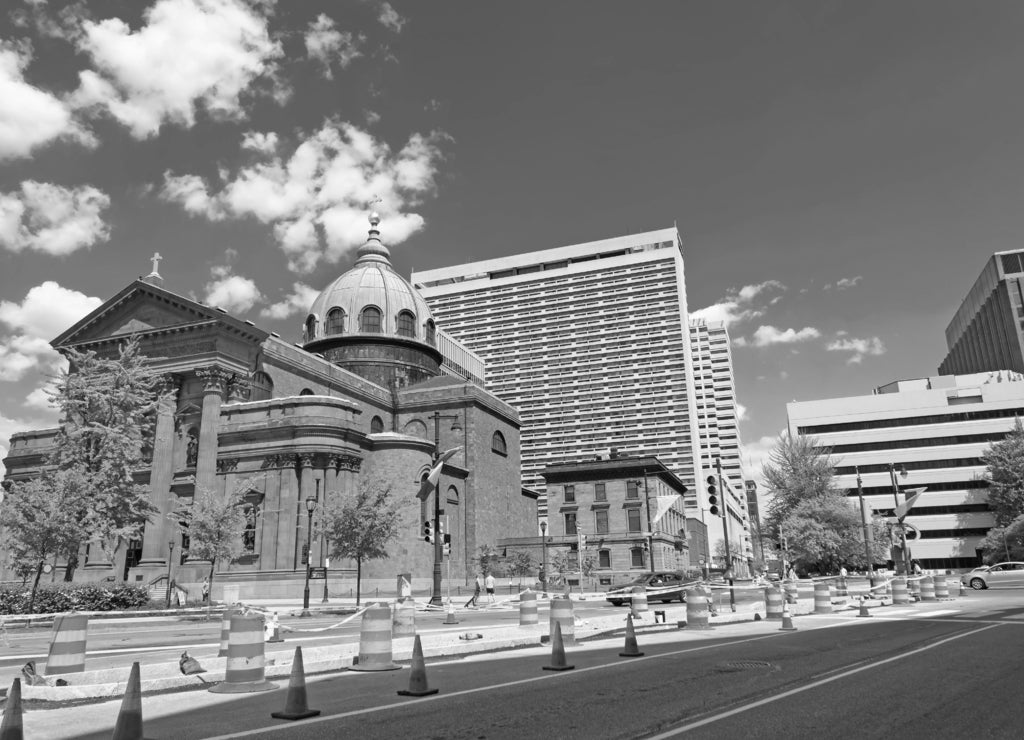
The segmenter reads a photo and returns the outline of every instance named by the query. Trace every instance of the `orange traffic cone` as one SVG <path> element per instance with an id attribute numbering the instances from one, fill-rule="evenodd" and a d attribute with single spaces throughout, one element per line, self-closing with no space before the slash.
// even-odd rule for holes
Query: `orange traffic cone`
<path id="1" fill-rule="evenodd" d="M 277 612 L 273 612 L 268 625 L 270 629 L 271 633 L 270 637 L 266 639 L 266 642 L 271 643 L 285 642 L 281 636 Z"/>
<path id="2" fill-rule="evenodd" d="M 15 678 L 8 693 L 4 707 L 2 723 L 0 723 L 0 740 L 23 740 L 23 728 L 21 690 L 21 678 Z"/>
<path id="3" fill-rule="evenodd" d="M 420 636 L 416 634 L 414 642 L 412 661 L 412 670 L 408 690 L 400 690 L 396 693 L 401 696 L 408 696 L 419 697 L 436 694 L 438 693 L 438 689 L 429 689 L 427 681 L 425 667 L 420 638 Z"/>
<path id="4" fill-rule="evenodd" d="M 781 631 L 796 631 L 797 628 L 794 626 L 788 607 L 788 603 L 784 602 L 783 606 L 782 625 L 779 629 Z"/>
<path id="5" fill-rule="evenodd" d="M 551 665 L 543 666 L 543 670 L 561 671 L 574 669 L 575 665 L 567 665 L 563 643 L 560 623 L 556 620 L 553 624 L 553 629 L 551 637 L 552 649 L 552 660 Z"/>
<path id="6" fill-rule="evenodd" d="M 301 646 L 297 646 L 294 654 L 293 663 L 284 710 L 280 712 L 273 712 L 271 716 L 278 719 L 297 720 L 320 715 L 321 710 L 312 710 L 308 707 L 303 658 Z"/>
<path id="7" fill-rule="evenodd" d="M 141 696 L 140 662 L 133 662 L 122 703 L 111 740 L 144 740 Z"/>
<path id="8" fill-rule="evenodd" d="M 858 617 L 869 617 L 873 616 L 869 613 L 866 603 L 865 599 L 862 597 L 860 601 L 859 612 Z"/>
<path id="9" fill-rule="evenodd" d="M 454 605 L 449 597 L 447 605 L 447 612 L 446 619 L 442 624 L 458 624 L 459 622 L 455 618 Z"/>
<path id="10" fill-rule="evenodd" d="M 627 614 L 627 623 L 625 637 L 625 643 L 624 650 L 618 654 L 621 657 L 639 657 L 645 654 L 639 650 L 635 635 L 635 631 L 631 614 Z"/>

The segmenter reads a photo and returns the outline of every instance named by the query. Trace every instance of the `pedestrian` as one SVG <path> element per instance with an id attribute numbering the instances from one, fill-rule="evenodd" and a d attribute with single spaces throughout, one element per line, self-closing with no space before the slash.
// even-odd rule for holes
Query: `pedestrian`
<path id="1" fill-rule="evenodd" d="M 479 605 L 478 603 L 481 592 L 481 577 L 477 576 L 475 583 L 475 587 L 473 595 L 465 604 L 465 608 L 476 607 Z"/>
<path id="2" fill-rule="evenodd" d="M 912 561 L 912 570 L 915 575 L 922 575 L 922 569 L 920 563 L 916 559 Z"/>
<path id="3" fill-rule="evenodd" d="M 493 574 L 488 573 L 485 580 L 485 587 L 489 603 L 495 603 L 495 580 Z"/>
<path id="4" fill-rule="evenodd" d="M 204 576 L 204 579 L 202 585 L 202 602 L 207 604 L 210 594 L 210 585 L 208 576 Z"/>

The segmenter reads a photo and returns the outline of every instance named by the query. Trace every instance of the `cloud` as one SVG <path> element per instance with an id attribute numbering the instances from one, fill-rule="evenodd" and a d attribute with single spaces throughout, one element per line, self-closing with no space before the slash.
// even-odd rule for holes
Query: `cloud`
<path id="1" fill-rule="evenodd" d="M 756 299 L 767 291 L 776 290 L 785 290 L 786 286 L 777 280 L 768 280 L 761 283 L 746 285 L 740 288 L 732 288 L 727 291 L 727 295 L 718 302 L 708 306 L 689 313 L 690 320 L 699 319 L 712 322 L 719 321 L 724 322 L 726 326 L 754 319 L 762 315 L 767 305 L 772 305 L 782 297 L 778 295 L 764 305 L 755 305 Z"/>
<path id="2" fill-rule="evenodd" d="M 241 148 L 249 150 L 268 155 L 273 155 L 276 151 L 278 143 L 278 137 L 276 133 L 272 132 L 264 133 L 252 131 L 244 133 Z"/>
<path id="3" fill-rule="evenodd" d="M 13 333 L 0 338 L 0 380 L 17 381 L 34 369 L 55 372 L 63 367 L 63 358 L 50 346 L 49 342 L 100 305 L 102 299 L 87 296 L 77 291 L 64 288 L 54 281 L 47 281 L 42 284 L 31 288 L 22 302 L 0 301 L 0 323 L 5 324 Z"/>
<path id="4" fill-rule="evenodd" d="M 289 259 L 289 268 L 297 272 L 311 272 L 322 258 L 335 263 L 343 254 L 366 241 L 368 203 L 379 198 L 378 210 L 384 215 L 385 242 L 398 244 L 423 227 L 424 217 L 407 209 L 418 206 L 425 196 L 433 193 L 444 133 L 413 134 L 401 150 L 394 154 L 387 144 L 349 123 L 329 122 L 299 143 L 289 157 L 255 151 L 258 162 L 241 168 L 234 176 L 222 172 L 220 192 L 211 192 L 211 186 L 199 176 L 165 174 L 161 197 L 180 204 L 190 213 L 214 220 L 251 217 L 271 226 L 280 246 Z M 253 133 L 248 133 L 246 141 L 253 141 Z"/>
<path id="5" fill-rule="evenodd" d="M 818 329 L 811 327 L 805 327 L 799 330 L 791 328 L 782 330 L 770 325 L 762 325 L 755 331 L 751 340 L 738 336 L 733 343 L 739 346 L 750 346 L 763 347 L 778 344 L 790 344 L 807 341 L 820 337 L 821 333 Z"/>
<path id="6" fill-rule="evenodd" d="M 336 29 L 334 20 L 325 14 L 320 14 L 316 20 L 310 23 L 305 35 L 305 44 L 308 57 L 319 64 L 325 79 L 333 79 L 332 65 L 336 62 L 341 69 L 347 68 L 352 61 L 363 55 L 359 48 L 366 40 L 365 35 L 355 35 L 350 32 L 341 32 Z"/>
<path id="7" fill-rule="evenodd" d="M 260 315 L 262 317 L 281 320 L 296 314 L 305 314 L 319 295 L 319 291 L 303 283 L 295 282 L 292 286 L 292 292 L 282 300 L 261 310 Z"/>
<path id="8" fill-rule="evenodd" d="M 101 216 L 110 203 L 109 197 L 94 187 L 87 186 L 71 189 L 52 184 L 26 180 L 21 186 L 20 192 L 0 193 L 0 245 L 13 252 L 28 250 L 37 251 L 57 256 L 67 255 L 109 238 L 109 228 Z"/>
<path id="9" fill-rule="evenodd" d="M 230 274 L 230 268 L 225 266 L 213 268 L 212 272 L 216 279 L 208 283 L 205 287 L 205 293 L 204 302 L 209 305 L 222 308 L 230 313 L 241 314 L 246 312 L 262 299 L 262 295 L 252 279 Z"/>
<path id="10" fill-rule="evenodd" d="M 387 28 L 399 34 L 406 23 L 408 19 L 403 17 L 393 8 L 389 2 L 382 2 L 380 6 L 380 13 L 378 17 L 378 21 Z"/>
<path id="11" fill-rule="evenodd" d="M 749 419 L 748 414 L 747 407 L 737 402 L 734 403 L 735 412 L 735 416 L 738 421 Z"/>
<path id="12" fill-rule="evenodd" d="M 860 364 L 865 356 L 878 356 L 887 352 L 884 343 L 877 337 L 862 339 L 851 337 L 846 337 L 844 332 L 840 332 L 835 339 L 827 344 L 826 349 L 830 351 L 850 352 L 851 356 L 847 360 L 848 364 Z"/>
<path id="13" fill-rule="evenodd" d="M 234 0 L 159 0 L 143 12 L 145 25 L 134 31 L 118 17 L 98 21 L 82 20 L 78 50 L 88 55 L 95 68 L 79 72 L 79 86 L 71 99 L 77 108 L 105 112 L 129 129 L 134 138 L 143 139 L 156 135 L 164 124 L 176 124 L 190 129 L 200 108 L 214 119 L 240 119 L 245 117 L 243 98 L 260 91 L 261 83 L 278 101 L 288 95 L 277 77 L 277 61 L 283 54 L 280 43 L 270 37 L 267 19 L 260 5 Z"/>
<path id="14" fill-rule="evenodd" d="M 96 140 L 74 119 L 70 106 L 63 100 L 27 82 L 24 77 L 24 71 L 32 59 L 31 47 L 26 44 L 5 43 L 0 40 L 0 160 L 27 157 L 36 149 L 56 140 L 67 139 L 89 146 L 95 146 Z"/>
<path id="15" fill-rule="evenodd" d="M 823 290 L 830 290 L 834 288 L 837 290 L 845 290 L 856 286 L 864 277 L 859 275 L 851 278 L 840 278 L 835 284 L 831 283 L 825 284 Z"/>
<path id="16" fill-rule="evenodd" d="M 742 445 L 742 459 L 744 471 L 748 477 L 756 481 L 758 485 L 759 501 L 761 501 L 761 496 L 764 492 L 764 485 L 762 473 L 763 466 L 777 443 L 779 438 L 787 430 L 780 430 L 779 435 L 765 435 L 753 442 L 747 442 Z M 765 509 L 762 505 L 761 509 L 763 517 Z"/>

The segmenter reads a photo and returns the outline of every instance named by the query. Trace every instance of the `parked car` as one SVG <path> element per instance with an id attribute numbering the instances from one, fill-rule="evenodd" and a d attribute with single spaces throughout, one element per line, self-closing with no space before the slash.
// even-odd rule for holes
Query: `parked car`
<path id="1" fill-rule="evenodd" d="M 976 590 L 986 589 L 992 587 L 1024 587 L 1024 562 L 1006 562 L 987 566 L 981 566 L 965 574 L 961 578 L 962 584 Z"/>
<path id="2" fill-rule="evenodd" d="M 648 594 L 648 601 L 660 601 L 666 604 L 678 599 L 681 603 L 685 603 L 685 587 L 686 582 L 682 574 L 675 572 L 655 572 L 641 575 L 625 585 L 607 592 L 605 599 L 615 606 L 619 606 L 625 603 L 632 603 L 632 589 L 637 586 L 643 586 Z"/>

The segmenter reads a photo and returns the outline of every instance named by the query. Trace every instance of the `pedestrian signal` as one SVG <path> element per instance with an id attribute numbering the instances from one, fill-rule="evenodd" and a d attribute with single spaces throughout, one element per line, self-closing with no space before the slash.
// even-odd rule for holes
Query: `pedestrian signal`
<path id="1" fill-rule="evenodd" d="M 424 534 L 424 541 L 431 543 L 435 542 L 433 522 L 429 521 L 424 522 L 424 526 L 423 530 Z"/>
<path id="2" fill-rule="evenodd" d="M 443 536 L 443 550 L 445 555 L 450 556 L 451 552 L 451 534 L 445 533 Z"/>

